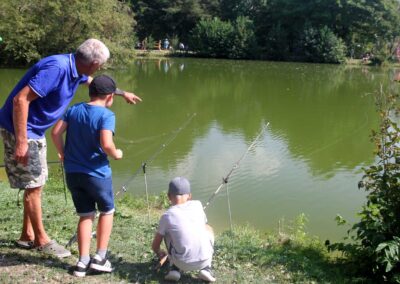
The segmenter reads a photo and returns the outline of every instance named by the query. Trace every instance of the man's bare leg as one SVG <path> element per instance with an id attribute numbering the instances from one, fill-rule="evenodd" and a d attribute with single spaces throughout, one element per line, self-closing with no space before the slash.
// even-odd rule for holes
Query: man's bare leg
<path id="1" fill-rule="evenodd" d="M 22 241 L 34 241 L 35 237 L 35 236 L 30 219 L 27 211 L 25 206 L 24 204 L 23 217 L 23 225 L 21 234 L 20 239 Z M 25 197 L 24 198 L 25 200 Z"/>
<path id="2" fill-rule="evenodd" d="M 42 220 L 42 216 L 41 197 L 42 187 L 36 187 L 38 188 L 33 188 L 25 190 L 24 195 L 24 222 L 23 229 L 26 229 L 26 236 L 30 235 L 29 234 L 29 227 L 31 227 L 34 233 L 34 246 L 42 246 L 50 242 L 50 240 L 44 228 Z M 21 236 L 25 234 L 23 232 Z"/>

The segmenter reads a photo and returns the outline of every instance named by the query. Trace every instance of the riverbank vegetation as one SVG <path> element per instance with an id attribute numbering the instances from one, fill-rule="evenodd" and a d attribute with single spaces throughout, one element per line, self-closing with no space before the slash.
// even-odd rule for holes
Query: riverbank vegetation
<path id="1" fill-rule="evenodd" d="M 170 39 L 167 49 L 180 49 L 194 51 L 197 56 L 241 59 L 253 59 L 334 63 L 345 62 L 345 58 L 356 58 L 372 64 L 380 64 L 396 60 L 396 50 L 399 44 L 400 26 L 399 2 L 395 0 L 358 1 L 350 0 L 303 1 L 299 0 L 184 0 L 177 1 L 155 0 L 137 0 L 123 1 L 113 0 L 69 1 L 61 0 L 39 1 L 21 1 L 3 0 L 0 4 L 0 35 L 4 41 L 0 45 L 0 65 L 16 66 L 29 64 L 49 54 L 74 51 L 78 44 L 89 37 L 95 37 L 104 41 L 111 49 L 113 62 L 128 61 L 134 54 L 134 48 L 141 44 L 143 49 L 162 49 L 164 38 Z"/>
<path id="2" fill-rule="evenodd" d="M 346 256 L 344 263 L 354 271 L 354 273 L 372 278 L 379 282 L 400 283 L 400 221 L 398 217 L 400 213 L 400 158 L 399 95 L 384 92 L 383 87 L 378 94 L 376 101 L 382 122 L 378 130 L 373 132 L 372 139 L 375 143 L 377 160 L 376 164 L 364 169 L 364 175 L 359 184 L 359 188 L 364 190 L 368 193 L 366 203 L 359 213 L 360 221 L 350 226 L 348 238 L 352 242 L 331 244 L 329 249 L 342 251 Z M 347 225 L 346 221 L 339 217 L 337 220 L 340 225 Z"/>
<path id="3" fill-rule="evenodd" d="M 162 267 L 160 271 L 155 270 L 156 262 L 150 248 L 152 239 L 161 213 L 168 205 L 166 195 L 150 196 L 150 214 L 148 216 L 146 198 L 125 195 L 117 200 L 117 209 L 110 246 L 110 258 L 116 269 L 112 274 L 95 275 L 90 274 L 83 279 L 78 279 L 71 275 L 71 268 L 75 263 L 78 255 L 76 243 L 71 246 L 73 256 L 66 259 L 58 259 L 42 255 L 33 250 L 25 250 L 16 248 L 13 241 L 19 237 L 22 215 L 22 207 L 17 206 L 15 190 L 9 188 L 6 182 L 0 183 L 2 194 L 0 201 L 2 210 L 0 226 L 0 283 L 7 283 L 151 283 L 162 283 L 167 267 Z M 338 261 L 337 257 L 329 253 L 326 248 L 317 238 L 311 237 L 305 233 L 306 218 L 301 214 L 290 226 L 266 233 L 261 233 L 249 227 L 234 227 L 233 231 L 217 233 L 213 269 L 219 283 L 291 283 L 295 282 L 308 283 L 341 283 L 362 281 L 363 279 L 351 277 Z M 62 244 L 66 243 L 75 231 L 77 220 L 69 192 L 65 202 L 61 172 L 57 167 L 50 169 L 51 177 L 43 194 L 43 216 L 45 226 L 50 236 Z M 183 275 L 180 283 L 202 283 L 193 272 Z"/>

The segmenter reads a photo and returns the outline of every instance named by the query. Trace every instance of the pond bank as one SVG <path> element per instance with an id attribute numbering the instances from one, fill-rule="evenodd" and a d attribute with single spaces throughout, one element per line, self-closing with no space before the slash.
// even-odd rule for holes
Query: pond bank
<path id="1" fill-rule="evenodd" d="M 83 279 L 77 279 L 68 272 L 75 263 L 78 255 L 76 243 L 72 247 L 72 257 L 61 260 L 41 255 L 34 251 L 15 249 L 13 242 L 19 237 L 22 208 L 16 205 L 16 191 L 9 188 L 7 182 L 0 183 L 1 195 L 2 220 L 0 224 L 0 283 L 31 283 L 35 282 L 58 283 L 162 283 L 166 268 L 164 267 L 158 272 L 154 270 L 155 260 L 150 248 L 153 235 L 160 215 L 167 205 L 166 195 L 154 196 L 150 198 L 151 207 L 150 220 L 148 219 L 147 208 L 144 198 L 133 198 L 126 195 L 117 201 L 117 210 L 110 245 L 110 258 L 115 267 L 113 274 L 89 275 Z M 267 283 L 272 282 L 277 283 L 354 282 L 351 278 L 345 275 L 345 271 L 327 251 L 318 239 L 307 236 L 304 232 L 304 216 L 299 216 L 283 234 L 273 233 L 262 236 L 256 231 L 249 227 L 234 228 L 233 232 L 228 231 L 217 235 L 213 268 L 218 283 Z M 65 201 L 61 176 L 58 172 L 57 175 L 51 177 L 43 195 L 43 217 L 45 226 L 50 236 L 62 244 L 66 243 L 75 231 L 77 219 L 69 193 Z M 184 275 L 179 283 L 203 283 L 192 273 Z"/>

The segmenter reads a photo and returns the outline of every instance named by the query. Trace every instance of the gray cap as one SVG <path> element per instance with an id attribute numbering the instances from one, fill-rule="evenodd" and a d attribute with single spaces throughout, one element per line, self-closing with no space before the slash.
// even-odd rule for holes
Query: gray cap
<path id="1" fill-rule="evenodd" d="M 186 178 L 182 177 L 175 177 L 174 180 L 173 178 L 169 184 L 169 187 L 168 194 L 177 195 L 190 194 L 191 190 L 189 181 Z"/>

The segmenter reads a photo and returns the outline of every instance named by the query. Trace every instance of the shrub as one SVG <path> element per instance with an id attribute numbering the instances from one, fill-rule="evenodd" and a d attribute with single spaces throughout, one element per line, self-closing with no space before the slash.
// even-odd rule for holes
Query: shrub
<path id="1" fill-rule="evenodd" d="M 368 192 L 367 201 L 360 213 L 360 221 L 349 230 L 349 234 L 354 242 L 350 244 L 334 244 L 330 248 L 342 250 L 349 256 L 349 261 L 353 263 L 353 267 L 358 269 L 359 273 L 371 275 L 379 280 L 400 283 L 400 167 L 400 128 L 395 121 L 398 117 L 398 96 L 386 95 L 381 91 L 378 102 L 382 120 L 379 131 L 373 132 L 372 136 L 377 146 L 377 163 L 364 170 L 364 175 L 358 186 Z"/>
<path id="2" fill-rule="evenodd" d="M 192 50 L 193 50 L 204 56 L 217 57 L 227 57 L 228 51 L 233 45 L 233 37 L 234 29 L 231 23 L 222 21 L 218 17 L 213 19 L 204 19 L 199 22 L 193 30 L 191 34 L 190 43 Z"/>
<path id="3" fill-rule="evenodd" d="M 305 60 L 313 62 L 332 63 L 339 63 L 344 62 L 345 58 L 346 51 L 346 47 L 343 41 L 332 32 L 329 28 L 325 26 L 319 29 L 317 29 L 307 24 L 304 30 L 303 35 L 299 42 L 299 48 L 303 53 L 299 56 L 304 56 Z"/>

